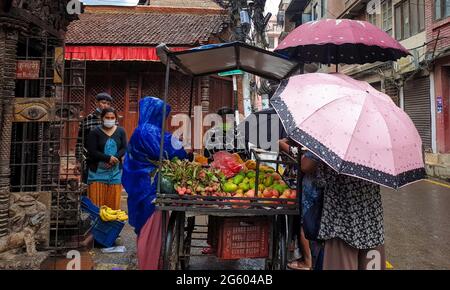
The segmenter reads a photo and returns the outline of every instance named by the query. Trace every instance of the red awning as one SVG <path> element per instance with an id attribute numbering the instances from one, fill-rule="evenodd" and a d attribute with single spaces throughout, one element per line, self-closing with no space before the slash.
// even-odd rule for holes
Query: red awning
<path id="1" fill-rule="evenodd" d="M 65 47 L 65 60 L 70 60 L 102 61 L 160 61 L 160 60 L 156 52 L 156 47 L 143 47 L 121 46 L 69 46 L 71 45 Z M 187 47 L 171 47 L 171 51 L 181 51 L 191 49 Z"/>

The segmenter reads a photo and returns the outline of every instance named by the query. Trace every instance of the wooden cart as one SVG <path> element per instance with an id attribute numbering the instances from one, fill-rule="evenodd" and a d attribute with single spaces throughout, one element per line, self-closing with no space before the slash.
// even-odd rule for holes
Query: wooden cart
<path id="1" fill-rule="evenodd" d="M 188 269 L 191 253 L 193 236 L 196 227 L 195 216 L 204 215 L 218 217 L 270 217 L 269 253 L 266 259 L 266 269 L 285 269 L 287 262 L 287 245 L 292 232 L 291 228 L 293 217 L 299 214 L 299 200 L 246 198 L 226 197 L 228 198 L 169 195 L 161 191 L 161 175 L 159 175 L 158 180 L 156 207 L 163 212 L 163 225 L 165 225 L 167 216 L 169 216 L 168 227 L 163 226 L 163 232 L 162 239 L 163 243 L 162 252 L 164 263 L 164 269 Z M 168 99 L 170 72 L 172 68 L 195 78 L 227 71 L 241 70 L 269 80 L 279 81 L 288 77 L 300 68 L 300 64 L 272 52 L 240 42 L 206 45 L 206 46 L 182 52 L 172 52 L 163 43 L 157 47 L 158 56 L 166 66 L 165 84 L 163 100 L 166 104 Z M 253 151 L 258 167 L 261 162 L 271 162 L 277 164 L 285 164 L 281 157 L 274 161 L 260 159 L 257 152 Z M 162 135 L 160 147 L 161 148 L 159 162 L 163 161 L 164 136 Z M 245 200 L 249 202 L 243 207 L 236 206 L 236 200 Z M 237 110 L 238 99 L 236 85 L 234 92 L 234 104 Z M 166 122 L 162 121 L 162 134 L 166 131 Z M 189 114 L 191 115 L 193 96 L 191 91 L 190 108 Z M 162 116 L 166 116 L 166 106 L 163 106 Z M 298 187 L 300 176 L 295 183 Z M 297 160 L 289 161 L 298 164 Z M 237 76 L 233 76 L 234 82 Z"/>
<path id="2" fill-rule="evenodd" d="M 180 196 L 176 194 L 161 194 L 157 195 L 156 204 L 157 208 L 164 212 L 163 216 L 170 215 L 167 231 L 164 235 L 163 255 L 164 269 L 176 270 L 189 268 L 190 258 L 193 254 L 192 249 L 199 246 L 193 245 L 193 235 L 198 228 L 206 228 L 205 224 L 196 224 L 196 217 L 202 216 L 215 217 L 250 217 L 254 218 L 265 217 L 269 218 L 268 253 L 266 258 L 266 269 L 275 270 L 286 270 L 288 253 L 287 249 L 293 233 L 293 219 L 299 215 L 299 199 L 221 197 L 187 196 Z M 264 163 L 273 163 L 277 165 L 276 172 L 279 173 L 279 165 L 292 166 L 297 166 L 300 162 L 283 153 L 277 155 L 277 160 L 265 160 L 260 157 L 262 151 L 252 150 L 252 154 L 255 158 L 257 164 L 256 175 L 259 176 L 259 164 Z M 299 192 L 300 174 L 294 179 L 282 175 L 284 181 Z M 236 201 L 246 201 L 247 203 L 236 203 Z"/>

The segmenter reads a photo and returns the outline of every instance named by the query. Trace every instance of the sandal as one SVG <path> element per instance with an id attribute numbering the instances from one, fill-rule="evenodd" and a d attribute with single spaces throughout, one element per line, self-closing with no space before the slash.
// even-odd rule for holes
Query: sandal
<path id="1" fill-rule="evenodd" d="M 307 267 L 303 265 L 302 261 L 298 260 L 293 262 L 292 262 L 287 265 L 288 268 L 292 270 L 301 271 L 310 271 L 311 269 L 311 267 Z"/>

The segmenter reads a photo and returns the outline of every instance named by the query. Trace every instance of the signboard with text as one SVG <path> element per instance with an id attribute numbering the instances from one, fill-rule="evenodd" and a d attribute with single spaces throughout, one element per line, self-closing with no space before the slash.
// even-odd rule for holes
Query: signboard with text
<path id="1" fill-rule="evenodd" d="M 17 62 L 16 75 L 16 79 L 33 80 L 39 79 L 40 67 L 40 61 L 38 60 L 18 60 Z"/>

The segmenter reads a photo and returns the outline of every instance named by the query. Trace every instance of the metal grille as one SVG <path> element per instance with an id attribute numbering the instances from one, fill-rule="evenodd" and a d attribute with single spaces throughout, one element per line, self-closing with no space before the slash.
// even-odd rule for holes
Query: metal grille
<path id="1" fill-rule="evenodd" d="M 56 47 L 63 45 L 59 39 L 39 38 L 28 38 L 25 43 L 21 43 L 18 53 L 18 59 L 27 60 L 39 60 L 41 64 L 40 69 L 39 80 L 16 80 L 16 96 L 24 100 L 30 99 L 30 107 L 46 98 L 51 104 L 45 113 L 49 115 L 36 121 L 32 119 L 13 123 L 12 128 L 10 166 L 11 170 L 10 181 L 11 192 L 51 192 L 50 225 L 50 248 L 56 250 L 67 248 L 78 247 L 80 212 L 79 198 L 83 190 L 81 186 L 79 172 L 75 170 L 76 162 L 74 154 L 78 130 L 80 107 L 84 105 L 86 61 L 69 61 L 64 68 L 64 52 L 57 54 Z"/>
<path id="2" fill-rule="evenodd" d="M 418 131 L 422 139 L 423 146 L 426 151 L 432 151 L 431 130 L 431 116 L 430 93 L 430 81 L 429 77 L 422 77 L 413 79 L 407 82 L 404 87 L 404 106 L 406 113 L 410 116 Z"/>

